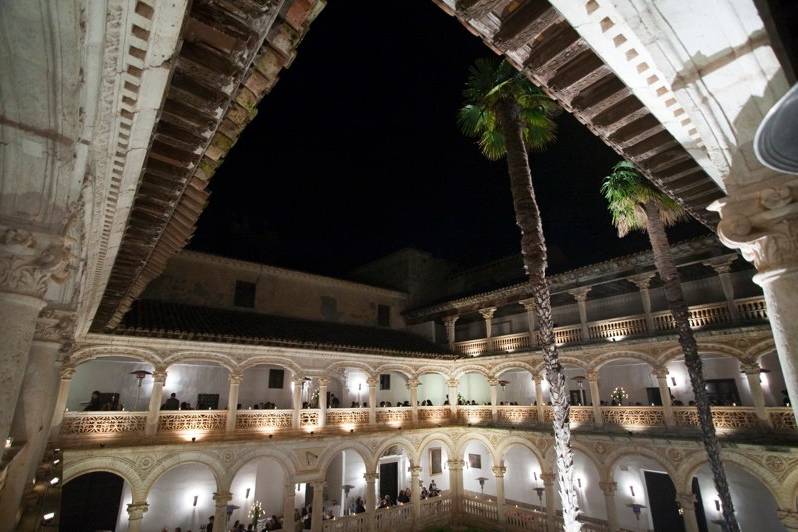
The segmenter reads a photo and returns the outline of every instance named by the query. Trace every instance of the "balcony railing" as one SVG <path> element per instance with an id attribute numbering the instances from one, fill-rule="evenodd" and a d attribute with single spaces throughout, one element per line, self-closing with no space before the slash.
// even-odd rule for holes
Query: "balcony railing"
<path id="1" fill-rule="evenodd" d="M 587 340 L 583 338 L 581 324 L 558 327 L 554 329 L 557 345 L 576 345 L 593 342 L 614 341 L 632 337 L 643 337 L 650 334 L 664 333 L 675 330 L 675 324 L 669 310 L 651 313 L 654 330 L 649 332 L 645 315 L 625 316 L 611 319 L 587 322 L 589 336 Z M 455 351 L 462 355 L 475 356 L 490 353 L 509 353 L 526 350 L 538 345 L 537 337 L 535 346 L 531 346 L 531 338 L 528 332 L 491 337 L 490 341 L 485 338 L 456 342 Z M 721 302 L 690 307 L 689 316 L 691 327 L 696 330 L 709 327 L 735 324 L 726 302 Z M 767 313 L 763 296 L 735 300 L 740 323 L 749 323 L 767 320 Z"/>

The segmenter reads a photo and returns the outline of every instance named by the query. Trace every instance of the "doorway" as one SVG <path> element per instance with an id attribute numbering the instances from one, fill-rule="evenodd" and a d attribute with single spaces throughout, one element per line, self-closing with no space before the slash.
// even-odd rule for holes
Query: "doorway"
<path id="1" fill-rule="evenodd" d="M 676 501 L 676 491 L 672 481 L 667 474 L 649 471 L 644 472 L 654 530 L 660 531 L 679 532 L 685 532 L 684 522 L 682 517 L 679 513 L 679 508 Z"/>
<path id="2" fill-rule="evenodd" d="M 385 495 L 390 495 L 392 501 L 396 502 L 398 494 L 398 462 L 390 462 L 386 463 L 380 464 L 379 479 L 379 495 L 382 499 Z"/>
<path id="3" fill-rule="evenodd" d="M 660 390 L 658 387 L 647 387 L 646 390 L 647 394 L 648 404 L 654 406 L 662 406 L 662 400 Z"/>
<path id="4" fill-rule="evenodd" d="M 61 513 L 59 530 L 65 532 L 80 532 L 88 530 L 105 530 L 112 531 L 116 529 L 117 521 L 124 482 L 122 478 L 112 473 L 104 472 L 93 472 L 78 477 L 65 484 L 62 492 L 60 509 Z"/>
<path id="5" fill-rule="evenodd" d="M 704 381 L 708 399 L 711 405 L 723 405 L 730 406 L 734 404 L 739 406 L 740 402 L 739 395 L 737 389 L 735 379 L 708 379 Z"/>

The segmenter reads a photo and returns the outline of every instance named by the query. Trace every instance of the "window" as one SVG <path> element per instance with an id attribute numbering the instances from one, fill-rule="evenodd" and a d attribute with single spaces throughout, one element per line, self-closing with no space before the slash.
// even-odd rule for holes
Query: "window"
<path id="1" fill-rule="evenodd" d="M 237 280 L 236 282 L 234 298 L 234 305 L 238 307 L 254 308 L 255 304 L 255 300 L 256 284 L 249 282 Z"/>
<path id="2" fill-rule="evenodd" d="M 282 389 L 284 386 L 284 369 L 269 369 L 268 388 L 273 389 Z"/>
<path id="3" fill-rule="evenodd" d="M 390 374 L 381 374 L 380 377 L 380 390 L 390 390 Z"/>
<path id="4" fill-rule="evenodd" d="M 582 406 L 587 405 L 586 396 L 586 392 L 583 390 L 570 390 L 570 404 L 575 405 Z"/>
<path id="5" fill-rule="evenodd" d="M 385 327 L 390 327 L 390 313 L 391 309 L 389 305 L 378 304 L 377 315 L 377 322 L 378 326 Z"/>

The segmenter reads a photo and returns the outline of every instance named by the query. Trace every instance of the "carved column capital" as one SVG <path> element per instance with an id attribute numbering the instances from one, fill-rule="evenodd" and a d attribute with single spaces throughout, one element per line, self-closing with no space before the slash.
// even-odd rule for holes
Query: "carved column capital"
<path id="1" fill-rule="evenodd" d="M 667 369 L 668 368 L 661 367 L 657 367 L 659 368 L 654 368 L 652 372 L 652 375 L 658 379 L 662 379 L 667 378 L 667 377 L 669 373 Z"/>
<path id="2" fill-rule="evenodd" d="M 34 339 L 40 341 L 55 342 L 60 343 L 72 340 L 74 336 L 75 322 L 75 313 L 70 311 L 64 311 L 46 308 L 39 314 L 35 327 Z"/>
<path id="3" fill-rule="evenodd" d="M 493 387 L 494 386 L 498 386 L 499 384 L 499 379 L 497 378 L 489 378 L 488 381 L 489 386 Z"/>
<path id="4" fill-rule="evenodd" d="M 747 375 L 758 375 L 762 373 L 762 368 L 755 362 L 751 363 L 741 363 L 740 367 L 741 371 Z"/>
<path id="5" fill-rule="evenodd" d="M 694 493 L 677 493 L 676 497 L 676 501 L 683 509 L 693 511 L 696 500 Z"/>
<path id="6" fill-rule="evenodd" d="M 0 226 L 0 292 L 5 292 L 43 298 L 47 292 L 50 283 L 61 284 L 67 279 L 72 271 L 76 269 L 76 259 L 73 242 L 61 236 L 35 233 L 22 229 Z"/>
<path id="7" fill-rule="evenodd" d="M 420 476 L 422 472 L 422 468 L 419 466 L 412 466 L 408 469 L 410 469 L 411 477 L 416 478 Z"/>
<path id="8" fill-rule="evenodd" d="M 543 482 L 545 486 L 549 486 L 553 485 L 556 479 L 555 474 L 551 472 L 544 472 L 546 473 L 541 473 L 539 476 Z"/>
<path id="9" fill-rule="evenodd" d="M 725 246 L 740 250 L 744 258 L 754 264 L 759 273 L 755 280 L 770 272 L 797 267 L 798 261 L 798 176 L 779 175 L 769 180 L 742 188 L 711 204 L 708 209 L 718 212 L 722 218 L 717 228 L 717 234 Z"/>
<path id="10" fill-rule="evenodd" d="M 456 388 L 459 384 L 459 383 L 458 379 L 453 378 L 447 380 L 447 386 L 450 388 Z"/>
<path id="11" fill-rule="evenodd" d="M 379 381 L 377 377 L 371 376 L 369 376 L 366 381 L 369 387 L 376 387 Z"/>
<path id="12" fill-rule="evenodd" d="M 497 309 L 497 307 L 489 307 L 478 310 L 479 314 L 486 320 L 492 319 Z"/>
<path id="13" fill-rule="evenodd" d="M 738 256 L 735 254 L 733 255 L 728 255 L 712 258 L 702 262 L 704 266 L 711 268 L 718 274 L 725 273 L 730 273 L 731 265 L 737 260 Z"/>
<path id="14" fill-rule="evenodd" d="M 63 380 L 71 380 L 75 374 L 76 368 L 72 366 L 64 366 L 59 369 L 60 379 Z"/>
<path id="15" fill-rule="evenodd" d="M 132 521 L 135 520 L 139 520 L 143 519 L 145 513 L 148 511 L 149 507 L 147 503 L 132 503 L 127 505 L 128 520 Z"/>
<path id="16" fill-rule="evenodd" d="M 318 379 L 318 383 L 320 387 L 322 386 L 327 387 L 329 383 L 329 379 L 325 377 L 321 377 Z"/>
<path id="17" fill-rule="evenodd" d="M 506 470 L 506 466 L 492 466 L 492 471 L 494 475 L 498 480 L 498 478 L 502 478 L 505 476 Z"/>
<path id="18" fill-rule="evenodd" d="M 420 380 L 416 378 L 411 378 L 407 380 L 407 386 L 409 389 L 412 388 L 417 388 L 420 383 Z"/>
<path id="19" fill-rule="evenodd" d="M 598 371 L 596 370 L 591 370 L 586 373 L 587 380 L 591 382 L 597 382 L 599 377 Z"/>
<path id="20" fill-rule="evenodd" d="M 617 483 L 613 481 L 602 481 L 598 483 L 601 490 L 605 495 L 609 496 L 613 496 L 617 490 Z"/>
<path id="21" fill-rule="evenodd" d="M 161 368 L 156 368 L 152 374 L 153 381 L 157 383 L 164 384 L 167 377 L 167 373 L 165 369 Z"/>
<path id="22" fill-rule="evenodd" d="M 645 272 L 633 275 L 627 278 L 628 281 L 636 286 L 640 290 L 648 289 L 651 281 L 656 274 L 656 272 Z"/>
<path id="23" fill-rule="evenodd" d="M 786 530 L 794 530 L 798 529 L 798 512 L 791 510 L 777 509 L 777 515 L 779 519 L 784 526 Z"/>
<path id="24" fill-rule="evenodd" d="M 591 290 L 591 286 L 584 286 L 568 290 L 568 293 L 574 297 L 577 302 L 586 302 L 588 294 Z"/>
<path id="25" fill-rule="evenodd" d="M 379 474 L 375 472 L 365 472 L 363 476 L 367 483 L 372 483 L 377 482 L 375 481 L 379 479 Z"/>
<path id="26" fill-rule="evenodd" d="M 213 493 L 213 498 L 216 507 L 226 506 L 234 496 L 228 491 L 221 491 Z"/>
<path id="27" fill-rule="evenodd" d="M 450 471 L 451 470 L 462 470 L 464 467 L 464 460 L 460 459 L 452 459 L 447 461 L 447 465 Z"/>
<path id="28" fill-rule="evenodd" d="M 535 305 L 534 298 L 527 298 L 519 301 L 519 303 L 523 306 L 526 311 L 530 312 L 530 311 L 534 312 L 535 308 Z"/>
<path id="29" fill-rule="evenodd" d="M 232 372 L 229 376 L 229 384 L 232 384 L 239 385 L 242 383 L 243 379 L 243 373 L 241 372 Z"/>
<path id="30" fill-rule="evenodd" d="M 448 316 L 444 316 L 442 319 L 443 324 L 448 327 L 456 325 L 454 324 L 459 320 L 459 315 L 450 315 Z"/>
<path id="31" fill-rule="evenodd" d="M 326 486 L 326 480 L 312 480 L 307 482 L 310 484 L 315 492 L 318 494 L 319 490 L 323 490 Z"/>

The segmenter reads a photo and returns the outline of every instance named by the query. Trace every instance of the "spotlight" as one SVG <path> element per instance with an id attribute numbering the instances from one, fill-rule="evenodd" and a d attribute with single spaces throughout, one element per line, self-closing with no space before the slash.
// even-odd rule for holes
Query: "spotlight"
<path id="1" fill-rule="evenodd" d="M 196 441 L 196 437 L 192 437 L 191 439 L 192 443 L 195 443 Z"/>
<path id="2" fill-rule="evenodd" d="M 350 431 L 350 433 L 354 433 L 354 429 L 350 429 L 349 433 Z"/>
<path id="3" fill-rule="evenodd" d="M 51 486 L 54 486 L 58 484 L 60 480 L 59 477 L 53 477 L 49 482 Z"/>
<path id="4" fill-rule="evenodd" d="M 53 461 L 53 465 L 58 465 L 56 464 L 60 463 L 60 459 L 56 459 Z M 103 444 L 100 445 L 103 446 Z"/>
<path id="5" fill-rule="evenodd" d="M 55 516 L 55 512 L 50 512 L 43 515 L 42 520 L 43 523 L 48 523 L 53 520 Z"/>
<path id="6" fill-rule="evenodd" d="M 195 495 L 193 499 L 193 507 L 196 507 L 197 505 L 198 499 L 198 495 Z"/>
<path id="7" fill-rule="evenodd" d="M 274 438 L 273 437 L 273 434 L 269 434 L 268 437 L 270 439 Z"/>
<path id="8" fill-rule="evenodd" d="M 309 434 L 312 435 L 314 434 L 314 431 L 310 431 Z"/>

